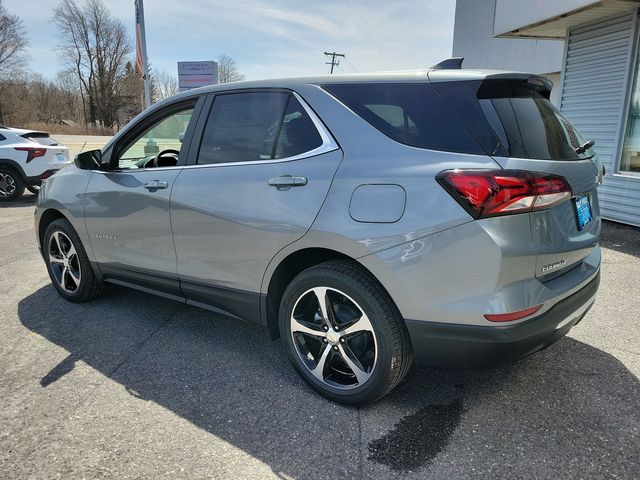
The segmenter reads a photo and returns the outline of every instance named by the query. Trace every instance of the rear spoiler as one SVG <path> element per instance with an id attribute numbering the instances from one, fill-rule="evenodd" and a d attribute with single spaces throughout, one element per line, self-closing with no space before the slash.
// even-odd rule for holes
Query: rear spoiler
<path id="1" fill-rule="evenodd" d="M 428 72 L 428 77 L 431 82 L 438 81 L 453 81 L 472 80 L 489 83 L 498 83 L 495 81 L 501 81 L 518 84 L 524 87 L 532 88 L 548 99 L 553 86 L 553 82 L 544 76 L 530 73 L 490 70 L 461 69 L 464 57 L 453 57 L 446 59 L 431 67 Z M 458 73 L 448 73 L 447 70 L 462 70 Z"/>
<path id="2" fill-rule="evenodd" d="M 482 81 L 478 90 L 479 98 L 483 96 L 481 92 L 484 89 L 491 89 L 492 86 L 502 85 L 503 87 L 507 86 L 524 88 L 528 88 L 536 91 L 549 100 L 551 91 L 553 87 L 553 82 L 544 76 L 533 74 L 504 72 L 506 73 L 491 74 L 486 76 Z"/>

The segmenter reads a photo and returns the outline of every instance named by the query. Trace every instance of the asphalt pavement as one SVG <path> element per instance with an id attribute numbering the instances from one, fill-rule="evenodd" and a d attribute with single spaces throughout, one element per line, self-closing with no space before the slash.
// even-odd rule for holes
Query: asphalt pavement
<path id="1" fill-rule="evenodd" d="M 54 291 L 37 250 L 33 229 L 34 196 L 27 196 L 21 201 L 0 207 L 0 479 L 147 478 L 298 478 L 436 478 L 640 478 L 640 229 L 604 223 L 602 281 L 596 304 L 570 335 L 544 351 L 515 364 L 491 371 L 414 370 L 395 391 L 377 404 L 361 408 L 344 407 L 321 398 L 307 387 L 289 365 L 279 342 L 271 342 L 263 331 L 249 324 L 136 291 L 114 287 L 98 300 L 80 305 L 67 303 Z"/>

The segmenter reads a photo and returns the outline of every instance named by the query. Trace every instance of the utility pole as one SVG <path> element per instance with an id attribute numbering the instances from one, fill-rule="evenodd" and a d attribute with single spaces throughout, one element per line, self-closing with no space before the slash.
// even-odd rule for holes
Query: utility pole
<path id="1" fill-rule="evenodd" d="M 140 43 L 139 47 L 142 59 L 144 87 L 145 109 L 149 108 L 151 104 L 148 63 L 146 45 L 146 38 L 144 14 L 143 0 L 137 0 L 136 4 L 137 24 L 139 28 L 139 38 L 137 39 Z"/>
<path id="2" fill-rule="evenodd" d="M 340 53 L 336 53 L 335 51 L 333 52 L 324 52 L 324 55 L 332 57 L 330 62 L 324 62 L 328 65 L 331 65 L 331 68 L 330 73 L 333 74 L 334 68 L 334 67 L 339 65 L 339 60 L 336 60 L 336 57 L 340 57 L 345 58 L 345 54 Z"/>
<path id="3" fill-rule="evenodd" d="M 135 0 L 136 16 L 136 40 L 137 54 L 138 58 L 135 60 L 138 62 L 141 55 L 142 70 L 144 85 L 145 110 L 151 106 L 150 83 L 150 79 L 147 55 L 143 0 Z M 145 156 L 151 156 L 159 153 L 159 148 L 154 140 L 152 130 L 147 133 L 147 142 L 144 148 Z"/>

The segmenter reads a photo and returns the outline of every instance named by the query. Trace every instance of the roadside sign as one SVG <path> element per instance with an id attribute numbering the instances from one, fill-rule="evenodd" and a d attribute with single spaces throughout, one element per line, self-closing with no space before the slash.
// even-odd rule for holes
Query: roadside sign
<path id="1" fill-rule="evenodd" d="M 216 61 L 191 61 L 189 62 L 177 62 L 179 87 L 180 92 L 203 86 L 210 85 L 218 83 L 218 66 Z"/>

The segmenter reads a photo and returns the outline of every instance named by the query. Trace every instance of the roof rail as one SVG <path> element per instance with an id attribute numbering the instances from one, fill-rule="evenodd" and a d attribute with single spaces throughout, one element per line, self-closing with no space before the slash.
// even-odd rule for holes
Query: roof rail
<path id="1" fill-rule="evenodd" d="M 435 65 L 430 68 L 431 70 L 450 69 L 462 69 L 462 63 L 465 57 L 453 57 L 442 61 Z"/>

